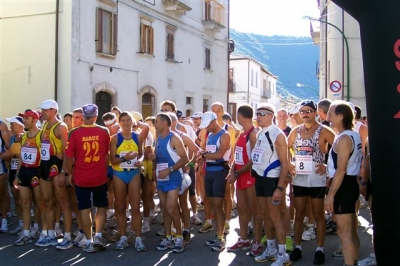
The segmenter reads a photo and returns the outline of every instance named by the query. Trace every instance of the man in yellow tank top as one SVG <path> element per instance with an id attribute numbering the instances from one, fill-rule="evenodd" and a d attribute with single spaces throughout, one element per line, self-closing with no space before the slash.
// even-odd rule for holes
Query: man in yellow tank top
<path id="1" fill-rule="evenodd" d="M 72 247 L 71 234 L 71 226 L 72 220 L 71 211 L 68 204 L 67 196 L 65 170 L 61 168 L 63 167 L 64 150 L 67 143 L 68 131 L 66 125 L 57 119 L 58 105 L 54 100 L 46 100 L 41 105 L 43 120 L 46 120 L 42 128 L 42 133 L 40 153 L 41 153 L 40 176 L 40 190 L 45 208 L 48 233 L 47 237 L 42 236 L 36 244 L 40 247 L 55 246 L 59 249 L 64 250 Z M 60 243 L 56 240 L 55 233 L 55 226 L 54 197 L 60 206 L 64 219 L 64 227 L 65 231 L 64 240 Z"/>

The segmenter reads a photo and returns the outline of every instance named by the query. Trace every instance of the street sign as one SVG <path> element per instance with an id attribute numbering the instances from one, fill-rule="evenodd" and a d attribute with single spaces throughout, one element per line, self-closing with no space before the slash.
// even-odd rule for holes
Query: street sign
<path id="1" fill-rule="evenodd" d="M 340 81 L 335 80 L 331 82 L 329 86 L 330 90 L 334 93 L 338 93 L 342 88 L 342 83 L 341 85 Z"/>

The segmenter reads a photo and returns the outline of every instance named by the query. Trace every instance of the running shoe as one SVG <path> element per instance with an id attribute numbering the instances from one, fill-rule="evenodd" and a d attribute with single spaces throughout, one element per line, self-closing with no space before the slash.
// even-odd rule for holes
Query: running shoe
<path id="1" fill-rule="evenodd" d="M 127 239 L 127 237 L 121 237 L 121 238 L 116 244 L 115 249 L 118 250 L 122 250 L 128 247 L 129 245 Z"/>
<path id="2" fill-rule="evenodd" d="M 305 230 L 304 231 L 302 235 L 302 240 L 305 241 L 309 241 L 313 239 L 315 239 L 316 235 L 315 237 L 315 228 L 313 227 L 311 227 Z"/>
<path id="3" fill-rule="evenodd" d="M 227 248 L 228 251 L 232 251 L 245 250 L 249 250 L 251 247 L 250 241 L 248 240 L 242 240 L 239 238 L 237 242 L 233 245 Z"/>
<path id="4" fill-rule="evenodd" d="M 23 229 L 23 225 L 19 224 L 18 225 L 15 229 L 10 231 L 9 234 L 11 235 L 15 235 L 22 231 Z"/>
<path id="5" fill-rule="evenodd" d="M 30 230 L 29 235 L 32 239 L 36 239 L 40 237 L 40 233 L 38 228 L 34 227 L 33 226 Z"/>
<path id="6" fill-rule="evenodd" d="M 146 251 L 146 247 L 144 245 L 142 241 L 142 238 L 138 238 L 140 237 L 136 238 L 135 243 L 135 247 L 138 252 L 142 251 Z"/>
<path id="7" fill-rule="evenodd" d="M 215 242 L 213 246 L 212 245 L 211 250 L 220 252 L 221 251 L 225 249 L 226 244 L 225 239 L 220 239 L 218 238 Z"/>
<path id="8" fill-rule="evenodd" d="M 267 248 L 266 248 L 263 253 L 259 256 L 255 257 L 255 261 L 258 262 L 263 262 L 274 261 L 276 260 L 278 255 L 278 249 L 270 250 Z"/>
<path id="9" fill-rule="evenodd" d="M 211 231 L 214 230 L 213 225 L 206 221 L 202 227 L 203 228 L 201 228 L 197 231 L 200 233 L 206 233 Z"/>
<path id="10" fill-rule="evenodd" d="M 197 216 L 193 215 L 191 218 L 192 225 L 193 224 L 198 225 L 202 225 L 202 223 L 201 219 Z"/>
<path id="11" fill-rule="evenodd" d="M 93 243 L 91 242 L 92 243 L 88 243 L 83 247 L 83 251 L 88 253 L 92 253 L 96 252 L 96 250 Z"/>
<path id="12" fill-rule="evenodd" d="M 94 238 L 93 245 L 96 249 L 100 250 L 104 250 L 106 248 L 106 244 L 105 239 L 99 236 L 95 236 Z"/>
<path id="13" fill-rule="evenodd" d="M 23 245 L 32 243 L 32 239 L 28 236 L 24 235 L 22 235 L 13 243 L 17 246 L 21 246 Z"/>
<path id="14" fill-rule="evenodd" d="M 73 244 L 71 240 L 64 238 L 62 242 L 61 242 L 56 245 L 56 249 L 62 250 L 66 250 L 70 248 L 72 248 Z"/>
<path id="15" fill-rule="evenodd" d="M 185 244 L 185 240 L 182 238 L 176 238 L 174 248 L 173 246 L 173 251 L 176 253 L 180 253 L 184 251 Z"/>
<path id="16" fill-rule="evenodd" d="M 174 241 L 171 239 L 164 238 L 161 242 L 157 247 L 157 250 L 161 251 L 169 249 L 174 248 Z"/>
<path id="17" fill-rule="evenodd" d="M 368 257 L 358 262 L 358 265 L 361 266 L 376 266 L 377 264 L 376 257 L 374 253 L 371 253 Z"/>
<path id="18" fill-rule="evenodd" d="M 270 265 L 273 266 L 287 266 L 291 265 L 291 261 L 288 254 L 286 253 L 282 255 L 278 255 L 275 261 Z"/>

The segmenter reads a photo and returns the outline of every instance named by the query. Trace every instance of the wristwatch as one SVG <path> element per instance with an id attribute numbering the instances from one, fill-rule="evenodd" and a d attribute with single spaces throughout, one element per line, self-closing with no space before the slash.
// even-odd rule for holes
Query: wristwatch
<path id="1" fill-rule="evenodd" d="M 122 163 L 123 162 L 127 162 L 127 159 L 124 157 L 120 157 Z"/>
<path id="2" fill-rule="evenodd" d="M 284 188 L 280 186 L 276 186 L 276 189 L 278 189 L 282 192 L 284 189 Z"/>
<path id="3" fill-rule="evenodd" d="M 235 177 L 238 178 L 240 175 L 238 172 L 234 172 Z"/>
<path id="4" fill-rule="evenodd" d="M 362 186 L 366 186 L 368 183 L 369 182 L 364 182 L 362 179 L 360 182 L 361 187 Z"/>
<path id="5" fill-rule="evenodd" d="M 172 166 L 170 167 L 169 168 L 170 172 L 173 172 L 174 170 Z"/>

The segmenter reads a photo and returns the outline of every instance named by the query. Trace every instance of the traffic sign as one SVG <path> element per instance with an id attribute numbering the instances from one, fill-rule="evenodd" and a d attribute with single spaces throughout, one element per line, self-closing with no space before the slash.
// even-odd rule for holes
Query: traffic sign
<path id="1" fill-rule="evenodd" d="M 330 90 L 335 93 L 339 92 L 342 88 L 342 83 L 341 85 L 340 81 L 335 80 L 331 82 L 329 86 Z"/>

